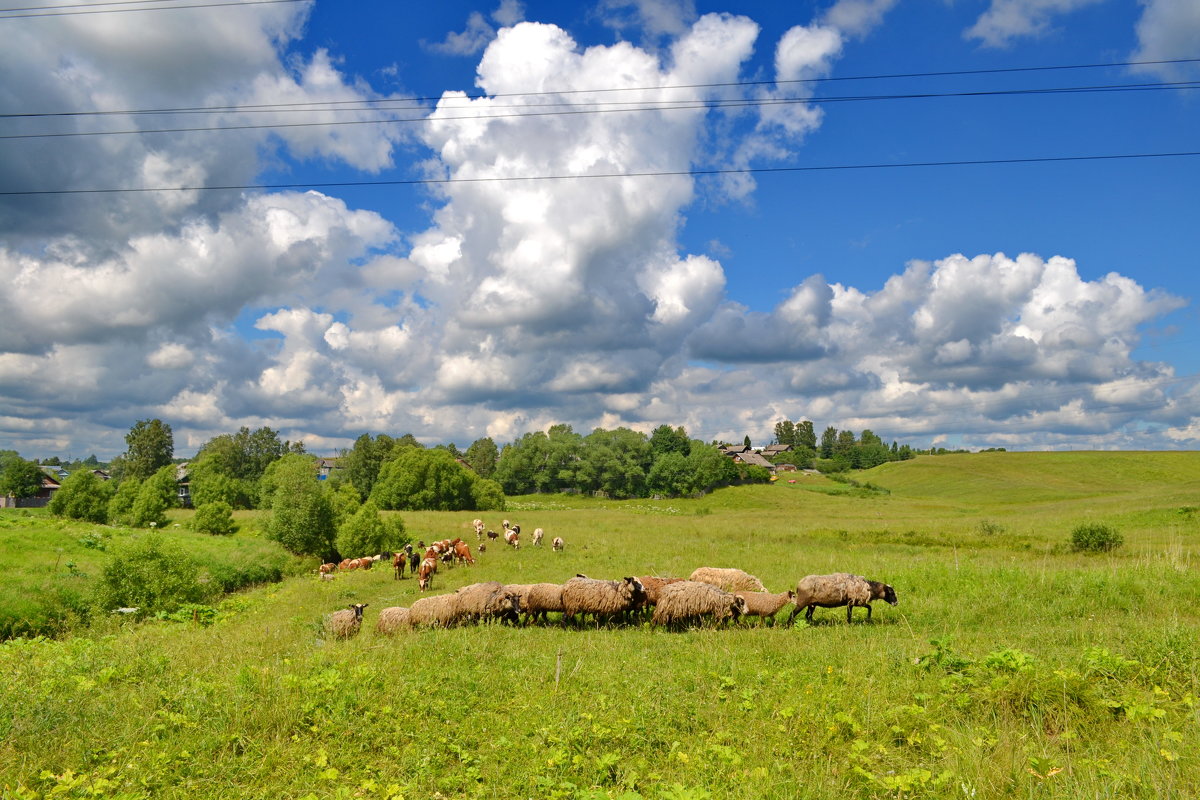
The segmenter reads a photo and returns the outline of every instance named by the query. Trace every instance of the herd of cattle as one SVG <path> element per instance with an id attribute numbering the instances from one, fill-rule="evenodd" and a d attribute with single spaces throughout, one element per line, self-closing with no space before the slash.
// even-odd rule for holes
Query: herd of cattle
<path id="1" fill-rule="evenodd" d="M 802 610 L 810 623 L 815 608 L 846 607 L 848 623 L 855 607 L 865 607 L 870 621 L 872 600 L 897 604 L 896 592 L 890 585 L 848 573 L 810 575 L 799 581 L 795 590 L 770 594 L 759 579 L 739 569 L 700 567 L 688 579 L 656 576 L 626 577 L 621 580 L 596 580 L 580 574 L 564 583 L 508 584 L 493 581 L 471 584 L 452 593 L 419 598 L 409 607 L 392 607 L 381 610 L 375 631 L 385 635 L 420 627 L 444 627 L 491 620 L 515 623 L 547 620 L 550 612 L 558 613 L 563 624 L 591 617 L 597 624 L 648 620 L 657 625 L 676 627 L 750 617 L 772 620 L 788 604 L 794 605 L 787 621 L 789 625 Z M 471 546 L 458 537 L 426 544 L 410 545 L 390 556 L 396 579 L 402 578 L 406 571 L 417 576 L 421 592 L 429 589 L 439 564 L 475 564 Z M 367 604 L 355 604 L 326 618 L 326 631 L 335 638 L 350 638 L 359 632 Z M 334 571 L 370 568 L 389 553 L 321 565 L 321 576 L 329 579 Z M 479 519 L 472 522 L 478 541 L 477 551 L 485 553 L 488 541 L 501 536 L 486 529 Z M 502 525 L 506 545 L 520 548 L 520 527 L 505 520 Z M 543 532 L 540 528 L 533 532 L 533 545 L 540 546 Z M 562 538 L 553 539 L 553 550 L 563 550 Z"/>

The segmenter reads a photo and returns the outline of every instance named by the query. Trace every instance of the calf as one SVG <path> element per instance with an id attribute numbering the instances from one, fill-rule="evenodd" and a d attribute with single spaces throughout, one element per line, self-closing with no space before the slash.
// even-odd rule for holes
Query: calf
<path id="1" fill-rule="evenodd" d="M 398 580 L 403 578 L 407 559 L 405 552 L 398 552 L 393 555 L 392 562 L 394 570 L 394 577 Z"/>

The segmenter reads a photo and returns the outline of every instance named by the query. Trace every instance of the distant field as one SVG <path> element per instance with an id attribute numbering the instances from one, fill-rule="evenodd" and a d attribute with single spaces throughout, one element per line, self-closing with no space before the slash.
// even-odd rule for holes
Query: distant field
<path id="1" fill-rule="evenodd" d="M 483 515 L 492 528 L 504 517 L 567 540 L 566 552 L 493 546 L 476 565 L 438 573 L 437 594 L 480 580 L 562 582 L 578 571 L 597 577 L 688 573 L 699 565 L 743 567 L 779 592 L 809 573 L 851 571 L 890 582 L 901 604 L 876 604 L 873 624 L 846 624 L 844 609 L 818 611 L 813 626 L 667 632 L 646 627 L 587 629 L 486 627 L 423 631 L 388 640 L 372 631 L 379 609 L 417 599 L 415 580 L 394 581 L 388 568 L 347 574 L 325 584 L 306 574 L 226 599 L 214 624 L 104 621 L 83 637 L 0 644 L 0 796 L 144 798 L 807 798 L 1170 798 L 1195 796 L 1200 785 L 1200 453 L 998 453 L 925 457 L 856 475 L 857 487 L 806 475 L 768 486 L 736 487 L 700 499 L 620 502 L 560 496 L 514 497 L 506 514 Z M 74 549 L 45 517 L 42 545 L 29 543 L 28 524 L 0 514 L 0 536 L 21 532 L 21 562 L 59 563 L 41 576 L 52 584 L 68 557 L 85 573 L 98 569 L 104 554 Z M 1124 534 L 1125 546 L 1105 556 L 1073 553 L 1066 547 L 1071 529 L 1081 521 L 1106 521 Z M 473 542 L 469 513 L 403 513 L 415 538 L 461 537 Z M 323 640 L 321 617 L 353 602 L 369 602 L 363 634 L 347 643 Z M 23 565 L 15 570 L 29 593 L 40 574 Z"/>

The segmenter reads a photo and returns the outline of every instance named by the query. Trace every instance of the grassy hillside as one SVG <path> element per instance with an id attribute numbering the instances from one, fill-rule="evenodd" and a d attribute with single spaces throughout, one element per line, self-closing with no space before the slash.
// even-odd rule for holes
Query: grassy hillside
<path id="1" fill-rule="evenodd" d="M 695 500 L 617 502 L 556 496 L 516 498 L 505 517 L 567 539 L 567 550 L 491 548 L 475 566 L 445 570 L 434 579 L 439 594 L 478 580 L 513 582 L 649 574 L 687 575 L 696 565 L 741 566 L 780 591 L 807 573 L 847 570 L 890 582 L 899 594 L 899 607 L 876 604 L 873 624 L 846 624 L 844 609 L 818 611 L 813 626 L 667 632 L 643 626 L 605 629 L 479 627 L 415 632 L 389 640 L 372 631 L 379 609 L 417 599 L 415 580 L 394 581 L 389 570 L 350 573 L 326 583 L 304 575 L 227 600 L 214 624 L 155 622 L 136 626 L 108 619 L 88 637 L 0 644 L 0 795 L 7 797 L 537 798 L 1157 798 L 1189 796 L 1200 783 L 1200 577 L 1196 570 L 1200 525 L 1196 454 L 991 454 L 918 459 L 861 476 L 887 492 L 804 478 L 769 486 L 740 487 Z M 1072 525 L 1087 518 L 1115 522 L 1127 539 L 1124 548 L 1099 556 L 1073 553 L 1065 546 Z M 404 513 L 409 532 L 427 540 L 458 535 L 472 541 L 470 514 Z M 320 629 L 323 616 L 352 602 L 369 602 L 364 632 L 349 642 L 326 641 Z"/>
<path id="2" fill-rule="evenodd" d="M 0 584 L 0 637 L 64 634 L 87 622 L 91 615 L 91 599 L 95 583 L 108 560 L 113 547 L 134 538 L 148 535 L 148 531 L 91 524 L 51 517 L 42 510 L 6 510 L 0 513 L 0 548 L 5 566 L 5 578 Z M 227 537 L 196 533 L 176 523 L 156 534 L 179 544 L 202 566 L 206 581 L 215 577 L 238 586 L 254 582 L 256 576 L 292 574 L 300 570 L 302 562 L 250 531 Z M 191 513 L 176 512 L 176 518 L 187 519 Z"/>

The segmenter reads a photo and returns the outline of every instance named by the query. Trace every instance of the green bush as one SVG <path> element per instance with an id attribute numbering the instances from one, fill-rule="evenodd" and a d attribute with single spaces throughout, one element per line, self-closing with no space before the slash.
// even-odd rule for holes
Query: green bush
<path id="1" fill-rule="evenodd" d="M 60 516 L 104 524 L 108 522 L 108 506 L 115 492 L 112 486 L 87 470 L 79 470 L 68 477 L 54 494 L 49 504 L 50 513 Z"/>
<path id="2" fill-rule="evenodd" d="M 1123 545 L 1123 537 L 1113 526 L 1102 523 L 1081 523 L 1074 528 L 1071 535 L 1072 550 L 1087 552 L 1109 552 Z"/>
<path id="3" fill-rule="evenodd" d="M 173 612 L 183 603 L 201 603 L 207 599 L 207 589 L 200 581 L 200 567 L 179 545 L 166 541 L 161 535 L 151 534 L 118 548 L 105 566 L 96 589 L 96 605 L 103 610 L 125 607 L 137 607 L 142 615 L 160 612 Z"/>
<path id="4" fill-rule="evenodd" d="M 192 521 L 192 528 L 197 531 L 217 535 L 232 535 L 235 531 L 235 526 L 232 515 L 232 507 L 224 501 L 216 500 L 199 506 Z"/>

